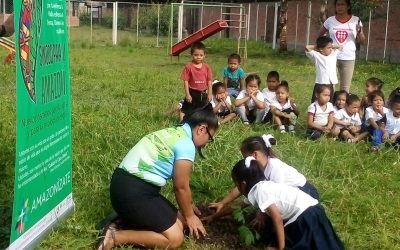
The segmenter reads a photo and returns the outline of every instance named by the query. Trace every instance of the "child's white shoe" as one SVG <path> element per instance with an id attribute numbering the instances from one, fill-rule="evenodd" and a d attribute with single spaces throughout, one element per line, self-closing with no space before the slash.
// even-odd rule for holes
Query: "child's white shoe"
<path id="1" fill-rule="evenodd" d="M 288 127 L 288 131 L 291 133 L 295 133 L 295 127 L 293 125 L 289 125 Z"/>
<path id="2" fill-rule="evenodd" d="M 286 126 L 282 125 L 278 128 L 280 129 L 280 133 L 286 133 L 285 127 Z"/>

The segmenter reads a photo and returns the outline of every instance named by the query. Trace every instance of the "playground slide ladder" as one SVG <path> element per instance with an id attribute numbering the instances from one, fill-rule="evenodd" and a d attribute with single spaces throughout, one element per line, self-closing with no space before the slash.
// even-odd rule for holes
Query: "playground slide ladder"
<path id="1" fill-rule="evenodd" d="M 240 55 L 243 60 L 247 60 L 247 44 L 248 36 L 247 38 L 248 24 L 248 15 L 244 13 L 243 9 L 240 9 L 240 13 L 222 13 L 222 15 L 224 15 L 233 16 L 231 20 L 226 20 L 229 24 L 229 28 L 233 28 L 238 29 L 237 53 Z"/>
<path id="2" fill-rule="evenodd" d="M 247 60 L 247 42 L 248 38 L 247 36 L 248 24 L 247 20 L 248 18 L 247 14 L 245 14 L 241 13 L 239 19 L 240 17 L 239 26 L 238 46 L 238 48 L 237 50 L 239 55 L 245 60 Z"/>

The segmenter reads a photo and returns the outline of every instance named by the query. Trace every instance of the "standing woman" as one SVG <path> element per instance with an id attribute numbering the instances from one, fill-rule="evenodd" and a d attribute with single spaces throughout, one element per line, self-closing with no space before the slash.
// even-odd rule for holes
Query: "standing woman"
<path id="1" fill-rule="evenodd" d="M 200 219 L 195 215 L 192 205 L 192 197 L 189 182 L 197 148 L 201 156 L 201 150 L 208 142 L 213 141 L 213 136 L 218 128 L 218 120 L 211 108 L 207 107 L 190 115 L 186 115 L 181 125 L 156 131 L 145 136 L 131 149 L 114 172 L 112 176 L 110 187 L 110 195 L 112 206 L 119 216 L 123 229 L 117 229 L 117 225 L 111 223 L 106 232 L 97 249 L 111 249 L 115 246 L 129 244 L 149 248 L 172 249 L 178 248 L 184 240 L 183 228 L 188 227 L 189 232 L 197 238 L 206 235 L 206 231 Z M 176 199 L 180 209 L 179 213 L 172 203 L 160 194 L 160 190 L 168 179 L 172 179 Z"/>
<path id="2" fill-rule="evenodd" d="M 340 79 L 340 89 L 349 93 L 355 64 L 356 53 L 356 42 L 363 44 L 365 40 L 365 36 L 363 32 L 361 20 L 357 16 L 353 16 L 351 10 L 351 4 L 350 0 L 335 0 L 335 16 L 331 16 L 326 20 L 321 28 L 319 36 L 325 35 L 327 33 L 333 41 L 334 45 L 343 45 L 343 50 L 338 55 L 337 66 Z"/>

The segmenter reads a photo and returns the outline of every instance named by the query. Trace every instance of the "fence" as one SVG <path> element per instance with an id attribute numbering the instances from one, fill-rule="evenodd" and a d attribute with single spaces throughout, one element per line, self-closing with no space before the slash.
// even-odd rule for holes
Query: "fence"
<path id="1" fill-rule="evenodd" d="M 178 21 L 178 8 L 173 9 L 170 4 L 147 4 L 127 2 L 103 2 L 72 0 L 67 0 L 67 12 L 71 41 L 86 43 L 108 45 L 118 44 L 123 46 L 138 43 L 143 46 L 168 47 L 171 15 Z M 400 13 L 400 0 L 382 0 L 382 4 L 379 8 L 372 10 L 357 10 L 363 13 L 354 13 L 361 17 L 367 39 L 367 43 L 359 48 L 358 58 L 387 62 L 400 63 L 400 26 L 396 18 Z M 305 44 L 314 42 L 321 26 L 320 16 L 321 0 L 290 0 L 288 4 L 287 39 L 289 50 L 302 51 Z M 279 1 L 275 2 L 255 2 L 243 4 L 244 13 L 248 15 L 247 32 L 246 39 L 263 41 L 275 48 L 279 39 L 279 25 L 278 21 L 279 9 Z M 183 19 L 186 23 L 181 24 L 187 30 L 187 35 L 203 27 L 208 23 L 218 19 L 232 19 L 229 13 L 235 13 L 231 7 L 225 7 L 233 4 L 212 3 L 218 6 L 210 7 L 203 7 L 208 4 L 198 2 L 204 6 L 187 8 L 183 13 Z M 7 14 L 12 13 L 13 5 L 13 0 L 0 0 L 0 24 Z M 232 29 L 228 29 L 214 36 L 216 38 L 228 38 L 237 39 L 239 31 Z M 178 22 L 173 21 L 172 32 L 176 42 L 178 39 Z M 333 0 L 329 0 L 329 12 L 328 16 L 333 15 Z"/>
<path id="2" fill-rule="evenodd" d="M 13 11 L 13 0 L 0 0 L 0 23 L 4 22 L 8 16 L 8 14 L 12 13 Z"/>

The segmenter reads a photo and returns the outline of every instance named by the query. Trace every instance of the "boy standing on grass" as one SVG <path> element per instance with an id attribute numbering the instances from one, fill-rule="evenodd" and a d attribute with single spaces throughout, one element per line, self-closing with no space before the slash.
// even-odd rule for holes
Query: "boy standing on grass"
<path id="1" fill-rule="evenodd" d="M 223 77 L 223 82 L 227 90 L 229 95 L 236 98 L 241 90 L 245 90 L 244 80 L 245 76 L 245 72 L 240 66 L 241 58 L 239 54 L 233 53 L 228 58 L 228 64 L 229 65 L 224 68 L 222 73 Z"/>
<path id="2" fill-rule="evenodd" d="M 307 45 L 305 48 L 306 56 L 312 60 L 315 65 L 316 73 L 315 83 L 311 99 L 311 103 L 315 103 L 316 97 L 315 92 L 318 84 L 324 84 L 329 85 L 331 94 L 330 99 L 332 101 L 332 96 L 334 92 L 334 87 L 338 82 L 337 74 L 336 72 L 337 56 L 342 49 L 342 45 L 333 45 L 333 40 L 329 37 L 325 36 L 317 37 L 316 45 Z"/>
<path id="3" fill-rule="evenodd" d="M 205 48 L 204 44 L 200 42 L 197 42 L 192 45 L 191 50 L 192 61 L 185 66 L 181 74 L 181 78 L 184 82 L 185 98 L 181 109 L 184 114 L 187 115 L 192 113 L 198 109 L 203 107 L 212 100 L 212 73 L 210 68 L 208 64 L 204 63 L 205 55 Z"/>

